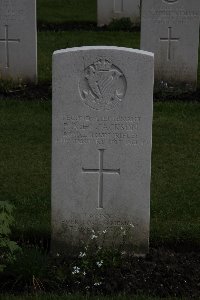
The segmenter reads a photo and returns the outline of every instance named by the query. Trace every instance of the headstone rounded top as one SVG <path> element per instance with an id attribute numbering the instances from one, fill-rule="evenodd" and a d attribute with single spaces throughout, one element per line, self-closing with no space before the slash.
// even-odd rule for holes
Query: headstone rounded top
<path id="1" fill-rule="evenodd" d="M 73 52 L 85 51 L 94 50 L 104 50 L 121 51 L 138 54 L 144 55 L 152 57 L 154 57 L 154 53 L 142 50 L 129 48 L 113 46 L 85 46 L 81 47 L 77 47 L 62 49 L 58 50 L 53 53 L 54 56 L 57 55 Z"/>

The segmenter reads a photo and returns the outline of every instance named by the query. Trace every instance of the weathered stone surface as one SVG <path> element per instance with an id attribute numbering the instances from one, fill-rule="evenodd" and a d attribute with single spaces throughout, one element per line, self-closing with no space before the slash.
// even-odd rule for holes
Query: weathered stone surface
<path id="1" fill-rule="evenodd" d="M 108 25 L 112 20 L 113 19 L 118 19 L 126 17 L 126 18 L 129 17 L 133 23 L 138 25 L 140 22 L 140 0 L 98 0 L 97 3 L 97 10 L 98 26 Z"/>
<path id="2" fill-rule="evenodd" d="M 0 78 L 16 80 L 36 81 L 37 73 L 37 50 L 36 15 L 36 0 L 0 0 Z"/>
<path id="3" fill-rule="evenodd" d="M 141 49 L 155 53 L 155 78 L 157 82 L 163 81 L 167 83 L 178 84 L 185 84 L 190 88 L 195 88 L 197 79 L 198 54 L 199 34 L 200 0 L 143 0 L 142 5 L 141 37 Z"/>
<path id="4" fill-rule="evenodd" d="M 128 244 L 136 253 L 144 254 L 148 251 L 150 206 L 150 181 L 151 159 L 153 84 L 153 54 L 143 51 L 124 48 L 100 46 L 102 47 L 86 47 L 67 49 L 54 52 L 53 59 L 53 103 L 52 176 L 52 247 L 56 248 L 61 244 L 72 246 L 77 246 L 79 239 L 86 241 L 91 234 L 92 229 L 96 231 L 107 229 L 107 242 L 111 244 L 114 234 L 122 227 L 129 231 Z M 123 242 L 118 234 L 115 242 Z"/>

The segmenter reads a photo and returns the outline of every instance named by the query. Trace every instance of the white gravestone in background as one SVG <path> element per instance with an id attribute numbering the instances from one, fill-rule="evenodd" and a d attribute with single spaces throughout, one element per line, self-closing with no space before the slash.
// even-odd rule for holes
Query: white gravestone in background
<path id="1" fill-rule="evenodd" d="M 98 0 L 97 5 L 97 12 L 98 26 L 108 25 L 112 20 L 113 19 L 118 19 L 126 17 L 126 18 L 129 17 L 133 23 L 138 25 L 140 22 L 140 0 Z"/>
<path id="2" fill-rule="evenodd" d="M 107 229 L 108 234 L 107 243 L 112 242 L 112 237 L 120 227 L 127 228 L 132 230 L 129 242 L 132 250 L 139 254 L 144 254 L 148 252 L 150 207 L 150 184 L 151 162 L 153 84 L 153 54 L 143 51 L 123 48 L 100 46 L 102 47 L 86 47 L 67 49 L 54 52 L 53 59 L 53 103 L 52 178 L 52 247 L 57 249 L 61 245 L 77 246 L 79 239 L 86 241 L 91 234 L 92 229 L 96 231 Z"/>
<path id="3" fill-rule="evenodd" d="M 155 53 L 155 77 L 156 81 L 160 82 L 162 81 L 173 84 L 184 84 L 190 88 L 195 88 L 197 79 L 198 56 L 199 36 L 200 0 L 143 0 L 142 5 L 141 36 L 141 49 Z"/>
<path id="4" fill-rule="evenodd" d="M 19 80 L 31 81 L 35 82 L 37 77 L 37 49 L 36 16 L 36 0 L 0 0 L 0 78 L 6 79 Z"/>

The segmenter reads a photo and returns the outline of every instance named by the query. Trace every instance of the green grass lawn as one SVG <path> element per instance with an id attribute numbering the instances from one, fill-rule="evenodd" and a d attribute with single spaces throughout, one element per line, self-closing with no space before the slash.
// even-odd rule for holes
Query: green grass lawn
<path id="1" fill-rule="evenodd" d="M 47 234 L 50 228 L 50 174 L 51 132 L 51 103 L 23 102 L 10 101 L 6 102 L 2 101 L 0 103 L 1 126 L 0 124 L 1 131 L 0 164 L 0 200 L 7 200 L 15 204 L 17 208 L 16 213 L 16 217 L 17 231 L 23 235 L 23 232 L 31 232 L 30 234 L 36 233 L 40 235 Z"/>
<path id="2" fill-rule="evenodd" d="M 3 294 L 2 299 L 0 295 L 0 299 L 5 300 L 160 300 L 161 298 L 154 297 L 138 296 L 133 296 L 129 297 L 125 296 L 103 297 L 99 296 L 94 297 L 80 296 L 77 295 L 73 296 L 64 296 L 48 295 L 38 296 L 40 295 L 34 296 L 18 296 L 20 297 L 12 296 L 8 296 L 4 295 Z M 165 298 L 165 300 L 178 300 L 178 298 Z M 184 298 L 181 299 L 184 300 Z"/>
<path id="3" fill-rule="evenodd" d="M 151 244 L 164 242 L 169 243 L 180 241 L 200 243 L 200 224 L 199 220 L 200 202 L 200 192 L 199 188 L 200 180 L 200 146 L 199 139 L 200 117 L 200 104 L 178 103 L 155 103 L 154 108 L 153 139 L 152 172 L 151 195 Z M 14 229 L 17 237 L 27 236 L 44 238 L 50 236 L 50 182 L 51 160 L 51 103 L 8 100 L 0 102 L 0 128 L 1 136 L 0 159 L 0 200 L 7 200 L 16 205 L 16 225 Z"/>
<path id="4" fill-rule="evenodd" d="M 200 104 L 174 103 L 169 104 L 154 104 L 155 110 L 153 128 L 153 144 L 152 167 L 152 182 L 151 186 L 152 198 L 151 215 L 152 219 L 151 226 L 151 234 L 152 239 L 165 239 L 169 241 L 172 239 L 190 241 L 200 241 L 200 218 L 199 220 L 200 205 L 199 201 L 200 197 L 200 191 L 199 187 L 200 183 L 200 139 L 199 135 L 200 121 Z"/>
<path id="5" fill-rule="evenodd" d="M 161 103 L 154 103 L 152 167 L 151 196 L 151 233 L 150 238 L 151 246 L 163 245 L 168 246 L 179 244 L 184 245 L 188 244 L 194 248 L 200 246 L 200 221 L 199 217 L 200 205 L 200 140 L 199 136 L 200 120 L 200 107 L 198 103 L 169 102 Z M 43 102 L 37 99 L 33 102 L 29 99 L 19 100 L 12 98 L 6 100 L 1 99 L 0 104 L 0 200 L 7 200 L 15 205 L 15 225 L 13 229 L 13 238 L 20 241 L 37 240 L 45 240 L 50 238 L 51 230 L 50 220 L 51 200 L 51 101 Z M 139 49 L 140 37 L 140 32 L 120 32 L 75 30 L 71 31 L 49 32 L 38 32 L 38 51 L 39 83 L 41 88 L 44 83 L 51 84 L 51 65 L 53 51 L 69 47 L 76 47 L 86 45 L 113 45 Z M 74 22 L 87 23 L 96 23 L 96 0 L 37 0 L 38 21 L 43 24 L 62 24 Z M 58 300 L 81 300 L 85 299 L 102 300 L 157 300 L 161 298 L 136 297 L 94 297 L 43 295 L 19 297 L 0 295 L 1 300 Z M 34 260 L 30 253 L 30 263 L 34 264 Z M 200 67 L 198 73 L 198 81 L 200 84 Z"/>
<path id="6" fill-rule="evenodd" d="M 97 15 L 96 0 L 37 0 L 37 17 L 39 22 L 43 24 L 61 24 L 69 22 L 83 22 L 96 23 Z"/>

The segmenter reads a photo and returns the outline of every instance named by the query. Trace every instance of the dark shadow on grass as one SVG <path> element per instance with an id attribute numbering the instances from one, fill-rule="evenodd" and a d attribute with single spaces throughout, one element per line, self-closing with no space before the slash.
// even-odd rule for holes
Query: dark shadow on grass
<path id="1" fill-rule="evenodd" d="M 26 84 L 22 86 L 14 85 L 8 86 L 10 87 L 4 87 L 0 89 L 0 100 L 7 99 L 11 99 L 26 100 L 30 100 L 50 101 L 52 97 L 52 87 L 50 83 L 48 82 L 44 82 L 42 83 L 38 83 L 37 85 L 33 84 Z"/>
<path id="2" fill-rule="evenodd" d="M 184 239 L 184 237 L 177 238 L 175 237 L 171 237 L 163 239 L 162 237 L 150 237 L 150 249 L 154 249 L 157 250 L 161 248 L 166 250 L 167 251 L 173 251 L 177 253 L 187 253 L 191 252 L 196 253 L 200 253 L 200 240 L 198 239 L 191 238 L 191 240 L 187 235 Z M 51 232 L 46 230 L 39 230 L 31 228 L 32 229 L 24 230 L 22 233 L 21 231 L 14 228 L 12 230 L 12 234 L 11 239 L 15 241 L 20 245 L 36 245 L 45 249 L 50 252 L 51 236 Z"/>
<path id="3" fill-rule="evenodd" d="M 99 27 L 97 26 L 96 22 L 87 22 L 89 21 L 76 22 L 72 21 L 71 23 L 70 21 L 63 23 L 57 23 L 59 24 L 54 23 L 42 22 L 38 21 L 37 27 L 38 31 L 51 31 L 55 32 L 73 30 L 82 30 L 102 32 L 103 31 L 117 31 L 136 32 L 140 32 L 140 26 L 123 26 L 126 24 L 120 24 L 119 22 L 115 22 L 116 24 L 111 23 L 110 25 L 107 25 Z"/>
<path id="4" fill-rule="evenodd" d="M 95 268 L 87 269 L 87 273 L 85 277 L 71 275 L 74 264 L 80 264 L 80 258 L 72 257 L 65 257 L 61 255 L 51 256 L 44 248 L 31 245 L 23 247 L 23 252 L 16 257 L 16 261 L 7 268 L 3 274 L 0 273 L 0 282 L 1 280 L 0 292 L 21 293 L 33 293 L 46 292 L 74 294 L 79 293 L 94 295 L 112 295 L 122 294 L 127 296 L 136 294 L 163 297 L 186 297 L 186 299 L 199 299 L 200 294 L 199 285 L 199 273 L 200 269 L 199 258 L 199 253 L 177 253 L 168 249 L 163 248 L 155 249 L 151 248 L 149 254 L 145 257 L 138 257 L 128 254 L 113 264 L 112 262 L 106 266 L 101 271 Z M 101 279 L 101 286 L 97 288 L 94 285 L 97 279 L 93 278 L 94 274 Z M 89 286 L 89 291 L 85 288 Z"/>
<path id="5" fill-rule="evenodd" d="M 0 88 L 0 100 L 7 99 L 32 100 L 50 101 L 52 98 L 52 87 L 51 83 L 47 82 L 43 82 L 36 85 L 32 84 L 28 84 L 21 86 L 13 86 L 6 88 Z M 189 102 L 200 102 L 200 87 L 195 91 L 188 91 L 177 88 L 172 90 L 165 90 L 159 89 L 161 90 L 154 89 L 154 102 L 163 102 L 167 101 L 168 102 L 172 101 L 172 102 L 176 101 Z"/>

